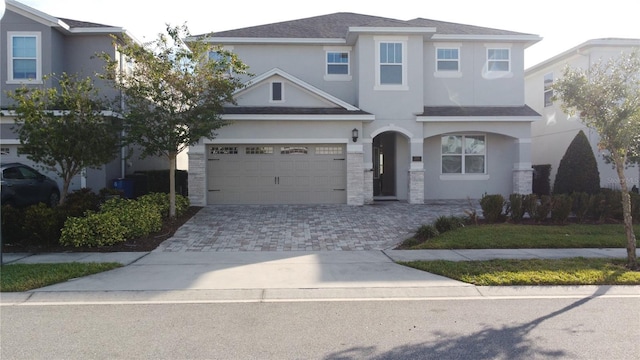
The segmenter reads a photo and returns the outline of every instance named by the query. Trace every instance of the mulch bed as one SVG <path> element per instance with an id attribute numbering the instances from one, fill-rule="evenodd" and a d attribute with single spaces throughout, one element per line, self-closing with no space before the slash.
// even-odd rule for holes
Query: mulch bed
<path id="1" fill-rule="evenodd" d="M 176 230 L 197 213 L 203 207 L 190 207 L 183 215 L 171 221 L 165 221 L 162 228 L 159 232 L 150 235 L 109 246 L 89 247 L 78 247 L 62 246 L 58 245 L 49 247 L 38 246 L 18 244 L 4 244 L 3 248 L 3 252 L 8 253 L 48 253 L 71 252 L 144 252 L 151 251 L 157 248 L 159 244 L 173 236 Z"/>

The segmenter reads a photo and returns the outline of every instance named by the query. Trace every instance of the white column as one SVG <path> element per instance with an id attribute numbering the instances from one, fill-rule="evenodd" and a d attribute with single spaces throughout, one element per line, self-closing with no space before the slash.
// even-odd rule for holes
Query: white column
<path id="1" fill-rule="evenodd" d="M 206 186 L 207 180 L 206 155 L 206 146 L 203 144 L 197 144 L 197 145 L 189 147 L 188 152 L 188 185 L 189 199 L 192 206 L 203 206 L 207 205 L 207 190 Z"/>
<path id="2" fill-rule="evenodd" d="M 517 155 L 517 161 L 513 167 L 513 193 L 524 194 L 532 194 L 533 172 L 531 160 L 531 139 L 516 139 L 514 145 Z"/>
<path id="3" fill-rule="evenodd" d="M 363 146 L 360 144 L 347 144 L 347 205 L 364 205 L 364 200 L 363 192 L 364 190 L 364 155 Z"/>

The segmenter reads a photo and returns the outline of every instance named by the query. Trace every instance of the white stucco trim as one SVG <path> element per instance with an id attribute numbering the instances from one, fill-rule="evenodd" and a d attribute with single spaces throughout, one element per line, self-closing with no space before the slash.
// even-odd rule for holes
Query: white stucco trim
<path id="1" fill-rule="evenodd" d="M 517 138 L 519 139 L 515 139 L 514 142 L 520 144 L 530 144 L 532 143 L 532 139 L 530 138 Z"/>
<path id="2" fill-rule="evenodd" d="M 203 39 L 204 41 L 216 44 L 286 44 L 317 44 L 340 45 L 344 45 L 347 43 L 345 39 L 339 38 L 254 38 L 232 37 L 212 37 Z M 197 37 L 190 37 L 185 40 L 185 42 L 194 41 Z"/>
<path id="3" fill-rule="evenodd" d="M 362 153 L 364 152 L 364 148 L 362 144 L 347 144 L 347 153 Z"/>
<path id="4" fill-rule="evenodd" d="M 244 121 L 259 121 L 263 120 L 268 121 L 298 121 L 302 120 L 307 121 L 365 121 L 370 122 L 375 120 L 375 115 L 369 115 L 365 114 L 359 115 L 351 115 L 349 114 L 343 115 L 288 115 L 272 114 L 262 115 L 240 114 L 228 114 L 220 116 L 223 120 Z"/>
<path id="5" fill-rule="evenodd" d="M 0 144 L 3 145 L 20 145 L 20 140 L 18 139 L 0 139 Z"/>
<path id="6" fill-rule="evenodd" d="M 203 140 L 205 145 L 222 144 L 347 144 L 352 140 L 347 138 L 294 138 L 296 139 L 288 138 L 228 138 L 222 139 L 216 138 L 212 140 L 208 139 Z"/>
<path id="7" fill-rule="evenodd" d="M 531 122 L 539 120 L 542 116 L 494 116 L 496 117 L 488 116 L 442 116 L 417 116 L 416 119 L 417 122 Z"/>
<path id="8" fill-rule="evenodd" d="M 521 171 L 524 170 L 533 170 L 532 167 L 532 163 L 530 162 L 521 162 L 519 163 L 514 163 L 513 170 Z"/>
<path id="9" fill-rule="evenodd" d="M 440 180 L 447 181 L 485 181 L 490 179 L 490 178 L 489 174 L 441 174 L 440 176 Z"/>
<path id="10" fill-rule="evenodd" d="M 389 124 L 391 125 L 384 126 L 373 131 L 370 135 L 372 139 L 374 138 L 381 133 L 390 131 L 397 132 L 401 133 L 410 139 L 413 139 L 414 137 L 413 133 L 403 128 L 397 126 L 393 124 Z"/>

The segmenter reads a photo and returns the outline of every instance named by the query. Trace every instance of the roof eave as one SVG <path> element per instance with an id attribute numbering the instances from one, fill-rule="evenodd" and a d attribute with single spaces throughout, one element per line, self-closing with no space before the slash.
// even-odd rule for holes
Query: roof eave
<path id="1" fill-rule="evenodd" d="M 207 37 L 201 38 L 193 36 L 185 38 L 185 42 L 192 42 L 198 39 L 201 39 L 207 42 L 215 44 L 319 44 L 342 45 L 346 44 L 346 40 L 341 38 L 268 38 L 246 37 Z"/>
<path id="2" fill-rule="evenodd" d="M 529 35 L 525 34 L 517 35 L 491 35 L 469 34 L 435 34 L 430 38 L 433 40 L 439 40 L 452 41 L 456 40 L 461 41 L 492 41 L 515 42 L 524 42 L 526 48 L 542 40 L 542 37 L 535 35 Z"/>

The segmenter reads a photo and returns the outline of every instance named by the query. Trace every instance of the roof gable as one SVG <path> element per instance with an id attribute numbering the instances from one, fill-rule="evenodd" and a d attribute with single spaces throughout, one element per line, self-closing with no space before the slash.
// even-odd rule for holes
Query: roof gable
<path id="1" fill-rule="evenodd" d="M 340 108 L 349 111 L 359 111 L 360 109 L 312 85 L 307 83 L 300 79 L 278 68 L 275 68 L 266 72 L 251 79 L 246 83 L 244 88 L 237 91 L 234 95 L 236 98 L 250 92 L 274 78 L 284 79 L 295 86 L 310 97 L 314 97 L 323 103 L 332 105 L 335 108 Z"/>

